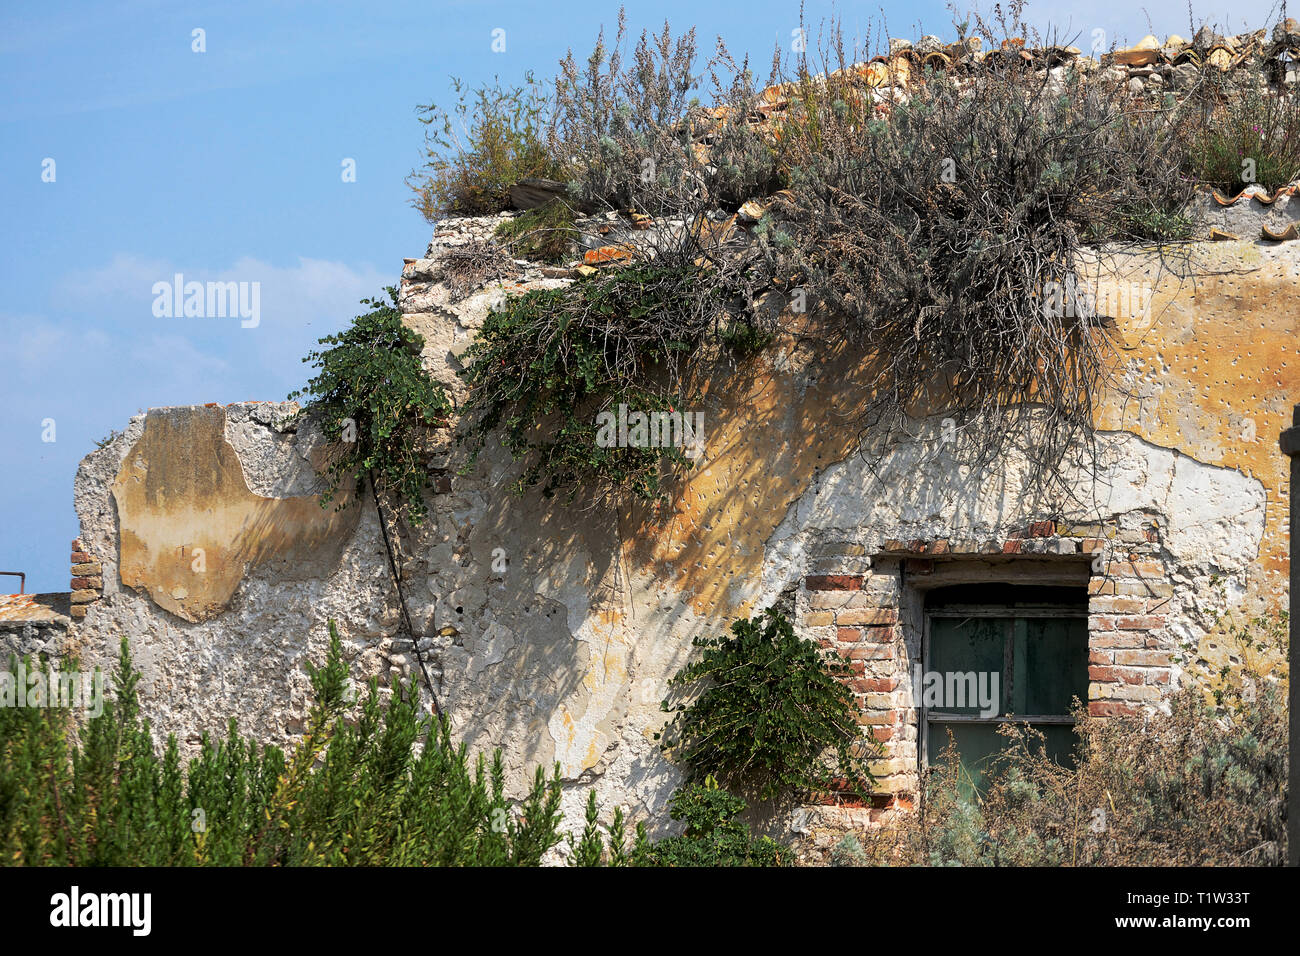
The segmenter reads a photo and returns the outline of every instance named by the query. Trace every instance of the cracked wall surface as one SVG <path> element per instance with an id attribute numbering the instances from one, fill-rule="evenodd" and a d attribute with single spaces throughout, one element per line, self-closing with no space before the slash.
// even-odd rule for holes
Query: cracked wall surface
<path id="1" fill-rule="evenodd" d="M 1226 243 L 1196 247 L 1203 258 L 1195 281 L 1150 275 L 1156 307 L 1149 320 L 1120 327 L 1123 383 L 1101 397 L 1096 448 L 1072 463 L 1067 496 L 1053 503 L 1022 501 L 1023 462 L 1011 456 L 992 469 L 975 471 L 949 456 L 934 420 L 915 422 L 915 438 L 901 443 L 858 433 L 849 387 L 862 372 L 847 353 L 805 362 L 790 343 L 702 382 L 706 448 L 661 521 L 645 508 L 507 494 L 517 465 L 491 445 L 474 470 L 429 496 L 430 519 L 400 535 L 396 546 L 418 645 L 400 636 L 398 610 L 374 506 L 363 500 L 336 514 L 315 504 L 321 438 L 309 426 L 285 427 L 292 405 L 261 404 L 151 412 L 81 463 L 75 490 L 85 546 L 103 565 L 103 594 L 70 637 L 87 661 L 107 662 L 126 633 L 144 674 L 144 705 L 159 732 L 175 732 L 187 749 L 237 715 L 245 731 L 284 747 L 301 731 L 308 685 L 303 662 L 323 658 L 328 620 L 337 620 L 356 679 L 376 677 L 384 688 L 417 672 L 417 646 L 456 734 L 478 750 L 501 745 L 515 793 L 537 765 L 561 764 L 566 814 L 576 820 L 591 786 L 607 812 L 621 805 L 637 816 L 660 812 L 680 778 L 654 742 L 669 677 L 691 657 L 691 641 L 782 597 L 817 568 L 824 545 L 860 544 L 864 562 L 890 538 L 1003 537 L 1032 520 L 1110 521 L 1123 533 L 1156 521 L 1161 531 L 1156 547 L 1171 584 L 1169 638 L 1201 641 L 1221 604 L 1247 612 L 1286 606 L 1288 466 L 1275 441 L 1300 393 L 1295 352 L 1300 315 L 1300 242 L 1278 247 Z M 519 283 L 497 284 L 456 303 L 437 281 L 437 242 L 426 257 L 406 263 L 400 299 L 406 323 L 425 336 L 424 365 L 462 399 L 457 363 L 493 300 L 503 293 L 566 283 L 530 266 Z M 185 552 L 203 537 L 211 580 L 193 582 Z M 491 231 L 489 219 L 450 225 L 449 234 Z M 456 452 L 448 439 L 430 465 L 446 469 Z"/>

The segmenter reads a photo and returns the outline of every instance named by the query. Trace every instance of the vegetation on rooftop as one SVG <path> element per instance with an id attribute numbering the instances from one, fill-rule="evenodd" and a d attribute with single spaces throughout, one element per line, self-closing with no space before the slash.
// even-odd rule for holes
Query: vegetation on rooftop
<path id="1" fill-rule="evenodd" d="M 517 257 L 536 261 L 559 262 L 566 259 L 578 238 L 578 232 L 574 225 L 576 217 L 574 209 L 561 199 L 555 199 L 540 206 L 523 212 L 514 218 L 503 221 L 495 230 L 496 237 Z"/>
<path id="2" fill-rule="evenodd" d="M 766 85 L 720 41 L 702 56 L 694 30 L 647 32 L 632 41 L 621 13 L 613 37 L 601 33 L 588 57 L 564 57 L 549 90 L 533 78 L 520 90 L 457 88 L 460 116 L 470 144 L 442 151 L 414 179 L 422 194 L 447 200 L 428 213 L 505 209 L 504 188 L 521 176 L 520 163 L 566 183 L 565 198 L 504 223 L 497 234 L 514 251 L 554 261 L 573 254 L 571 214 L 607 210 L 660 225 L 626 240 L 627 277 L 584 282 L 544 300 L 566 318 L 548 325 L 536 298 L 504 306 L 470 353 L 496 363 L 467 371 L 488 428 L 499 426 L 512 449 L 533 448 L 548 464 L 524 476 L 527 485 L 550 473 L 563 485 L 589 478 L 645 493 L 657 489 L 660 457 L 632 449 L 592 451 L 594 413 L 626 398 L 657 408 L 686 398 L 670 387 L 732 350 L 693 347 L 725 340 L 757 352 L 788 334 L 837 354 L 844 342 L 861 355 L 857 424 L 901 436 L 917 416 L 942 414 L 957 422 L 973 466 L 987 465 L 1019 447 L 1036 465 L 1036 477 L 1049 484 L 1062 459 L 1091 435 L 1095 397 L 1115 380 L 1119 359 L 1109 327 L 1117 317 L 1092 310 L 1086 285 L 1115 257 L 1135 250 L 1153 255 L 1162 271 L 1189 272 L 1190 201 L 1197 181 L 1236 193 L 1248 177 L 1272 189 L 1300 173 L 1300 97 L 1238 82 L 1208 64 L 1188 95 L 1139 98 L 1068 61 L 1060 70 L 1032 69 L 1014 57 L 991 60 L 975 75 L 919 67 L 907 89 L 876 88 L 859 62 L 880 36 L 849 44 L 841 22 L 825 23 L 802 52 L 776 51 Z M 677 269 L 719 316 L 710 324 L 694 309 L 686 320 L 651 287 L 641 300 L 608 291 L 645 288 L 639 277 L 650 264 Z M 600 360 L 584 345 L 569 353 L 571 315 L 602 313 L 601 334 L 618 337 L 613 356 Z M 1036 37 L 1013 2 L 991 24 L 975 15 L 974 32 L 994 51 L 1009 37 Z M 607 372 L 665 368 L 665 350 L 681 348 L 660 388 L 638 372 L 616 392 L 601 388 Z M 747 201 L 762 214 L 744 242 L 727 216 Z M 774 291 L 785 300 L 784 320 L 755 308 L 756 300 Z M 1062 308 L 1052 289 L 1080 289 Z"/>
<path id="3" fill-rule="evenodd" d="M 521 85 L 503 85 L 499 79 L 473 89 L 457 78 L 452 78 L 454 105 L 448 110 L 431 103 L 417 108 L 419 121 L 425 126 L 425 165 L 408 178 L 415 207 L 432 223 L 445 214 L 480 215 L 506 209 L 510 186 L 524 178 L 555 176 L 562 168 L 548 145 L 546 131 L 547 95 L 541 82 L 530 73 Z"/>
<path id="4" fill-rule="evenodd" d="M 1187 174 L 1214 187 L 1226 196 L 1233 197 L 1249 186 L 1258 185 L 1271 193 L 1300 179 L 1300 92 L 1280 97 L 1253 84 L 1242 87 L 1233 85 L 1231 80 L 1219 74 L 1212 74 L 1184 108 L 1193 114 L 1180 122 L 1179 133 L 1185 144 L 1183 164 Z"/>

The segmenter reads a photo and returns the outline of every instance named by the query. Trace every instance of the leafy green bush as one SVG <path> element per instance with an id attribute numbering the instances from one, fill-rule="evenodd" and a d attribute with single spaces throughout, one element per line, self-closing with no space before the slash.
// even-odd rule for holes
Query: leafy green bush
<path id="1" fill-rule="evenodd" d="M 293 392 L 288 398 L 308 397 L 301 414 L 310 414 L 319 422 L 326 438 L 335 445 L 336 455 L 326 471 L 331 483 L 321 503 L 332 501 L 342 487 L 348 498 L 354 487 L 359 492 L 368 479 L 376 491 L 389 497 L 417 525 L 428 513 L 422 493 L 432 480 L 422 450 L 428 429 L 444 424 L 453 406 L 442 387 L 428 376 L 421 363 L 422 338 L 402 323 L 394 288 L 388 287 L 388 303 L 376 298 L 361 301 L 372 310 L 357 317 L 347 331 L 318 340 L 331 348 L 310 353 L 304 360 L 320 370 L 303 390 Z"/>
<path id="2" fill-rule="evenodd" d="M 686 784 L 673 795 L 670 813 L 672 819 L 684 822 L 686 826 L 684 834 L 660 840 L 643 852 L 647 865 L 681 867 L 781 866 L 789 863 L 789 852 L 784 846 L 765 836 L 753 837 L 747 825 L 736 818 L 746 809 L 745 801 L 720 788 L 713 777 L 706 777 L 702 784 Z"/>
<path id="3" fill-rule="evenodd" d="M 694 645 L 704 650 L 700 659 L 687 665 L 670 680 L 670 687 L 704 686 L 693 702 L 678 705 L 674 716 L 662 733 L 662 748 L 685 764 L 692 782 L 715 775 L 733 791 L 754 794 L 758 799 L 801 798 L 819 791 L 850 788 L 865 796 L 873 780 L 867 762 L 880 751 L 864 736 L 857 722 L 858 709 L 850 690 L 842 680 L 853 673 L 845 661 L 827 656 L 814 642 L 798 638 L 786 617 L 771 607 L 760 617 L 735 621 L 729 638 L 697 638 Z M 663 711 L 670 711 L 669 701 L 662 702 Z"/>
<path id="4" fill-rule="evenodd" d="M 504 768 L 499 750 L 488 767 L 482 757 L 471 767 L 464 744 L 453 746 L 444 720 L 435 726 L 417 710 L 411 686 L 398 686 L 383 705 L 374 681 L 359 708 L 349 700 L 338 635 L 332 621 L 326 666 L 309 669 L 314 697 L 304 738 L 287 762 L 280 750 L 240 738 L 233 718 L 225 741 L 203 738 L 201 754 L 183 768 L 173 736 L 158 757 L 147 722 L 139 716 L 136 673 L 124 638 L 116 675 L 117 697 L 82 728 L 80 745 L 69 741 L 70 717 L 65 709 L 28 707 L 0 707 L 0 858 L 5 864 L 102 866 L 183 865 L 535 865 L 558 841 L 560 780 L 538 771 L 527 797 L 517 807 L 504 795 Z"/>
<path id="5" fill-rule="evenodd" d="M 419 107 L 420 121 L 427 127 L 425 140 L 426 164 L 408 177 L 408 184 L 415 194 L 414 205 L 430 223 L 448 214 L 481 215 L 509 208 L 509 187 L 525 177 L 557 177 L 563 169 L 548 147 L 547 134 L 549 99 L 530 72 L 521 86 L 503 86 L 499 79 L 471 90 L 457 78 L 452 79 L 456 102 L 450 111 L 431 104 Z"/>
<path id="6" fill-rule="evenodd" d="M 682 444 L 653 447 L 602 447 L 596 418 L 602 412 L 616 413 L 621 404 L 634 411 L 684 414 L 692 401 L 682 393 L 678 369 L 705 338 L 716 318 L 707 286 L 701 289 L 698 268 L 638 263 L 558 289 L 538 290 L 510 298 L 486 320 L 464 357 L 464 378 L 471 387 L 461 438 L 474 443 L 476 455 L 489 434 L 500 428 L 505 446 L 527 463 L 515 486 L 517 493 L 540 482 L 546 495 L 567 487 L 573 496 L 581 485 L 606 493 L 623 490 L 650 501 L 660 495 L 661 465 L 684 466 L 691 463 Z"/>

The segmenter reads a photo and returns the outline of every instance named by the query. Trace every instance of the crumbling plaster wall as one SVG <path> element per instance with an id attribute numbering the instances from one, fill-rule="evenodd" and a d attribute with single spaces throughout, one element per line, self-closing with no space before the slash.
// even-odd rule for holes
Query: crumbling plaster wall
<path id="1" fill-rule="evenodd" d="M 1011 458 L 992 472 L 974 473 L 947 458 L 934 421 L 917 423 L 918 439 L 885 447 L 861 442 L 847 395 L 856 370 L 847 356 L 807 365 L 788 349 L 703 381 L 706 451 L 661 522 L 643 508 L 507 494 L 514 465 L 500 449 L 489 449 L 476 470 L 430 498 L 430 520 L 400 537 L 401 560 L 411 614 L 442 705 L 456 733 L 475 747 L 503 746 L 511 783 L 518 787 L 535 766 L 559 761 L 568 786 L 564 809 L 575 820 L 591 784 L 607 813 L 620 804 L 638 815 L 660 810 L 680 778 L 654 743 L 667 680 L 690 656 L 691 640 L 776 600 L 817 569 L 825 546 L 859 545 L 863 564 L 891 538 L 1007 536 L 1043 514 L 1018 499 L 1023 462 Z M 1102 399 L 1098 462 L 1079 462 L 1074 497 L 1051 516 L 1069 520 L 1157 521 L 1174 594 L 1170 631 L 1193 642 L 1204 636 L 1215 600 L 1210 575 L 1224 576 L 1230 605 L 1282 607 L 1286 592 L 1285 463 L 1275 442 L 1300 389 L 1294 356 L 1300 313 L 1300 242 L 1269 248 L 1244 242 L 1197 247 L 1207 262 L 1196 284 L 1158 279 L 1153 320 L 1121 328 L 1131 397 L 1113 393 Z M 323 657 L 327 619 L 337 619 L 356 678 L 377 677 L 382 685 L 417 672 L 414 648 L 397 635 L 399 616 L 374 507 L 362 500 L 301 549 L 303 510 L 266 504 L 254 561 L 235 546 L 238 567 L 216 567 L 236 582 L 225 608 L 187 620 L 155 604 L 147 569 L 128 587 L 119 564 L 122 535 L 114 484 L 140 448 L 147 420 L 139 415 L 122 435 L 84 460 L 75 485 L 84 543 L 103 564 L 104 594 L 73 632 L 84 659 L 106 663 L 125 634 L 144 673 L 144 702 L 158 729 L 175 732 L 188 749 L 236 715 L 246 733 L 286 746 L 300 730 L 308 688 L 303 662 Z M 522 282 L 496 286 L 454 304 L 437 280 L 437 240 L 426 258 L 407 261 L 399 300 L 407 323 L 425 337 L 425 367 L 462 399 L 456 364 L 494 299 L 505 293 L 569 281 L 529 266 Z M 288 405 L 226 406 L 223 436 L 238 458 L 249 494 L 269 500 L 314 495 L 320 438 L 308 425 L 287 426 Z M 492 219 L 449 224 L 450 235 L 488 232 Z M 166 528 L 168 509 L 189 507 L 173 499 L 156 501 L 155 527 Z M 210 462 L 218 449 L 187 447 L 165 452 Z M 221 532 L 233 543 L 243 525 Z"/>

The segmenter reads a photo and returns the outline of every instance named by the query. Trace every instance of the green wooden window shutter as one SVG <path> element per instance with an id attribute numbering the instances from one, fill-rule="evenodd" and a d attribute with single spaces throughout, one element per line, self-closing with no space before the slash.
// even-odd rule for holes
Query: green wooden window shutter
<path id="1" fill-rule="evenodd" d="M 1049 756 L 1067 765 L 1071 761 L 1075 740 L 1071 711 L 1073 699 L 1087 700 L 1088 674 L 1088 644 L 1086 603 L 1062 606 L 1015 607 L 952 605 L 928 609 L 923 654 L 924 679 L 953 675 L 976 675 L 976 688 L 990 693 L 993 689 L 991 675 L 997 674 L 996 714 L 988 715 L 971 695 L 945 694 L 938 706 L 924 706 L 922 757 L 926 763 L 936 763 L 951 741 L 955 745 L 964 781 L 973 790 L 982 789 L 996 764 L 996 755 L 1009 743 L 996 729 L 1007 720 L 1027 724 L 1044 737 L 1042 745 Z M 951 689 L 971 690 L 971 682 L 957 677 Z"/>

